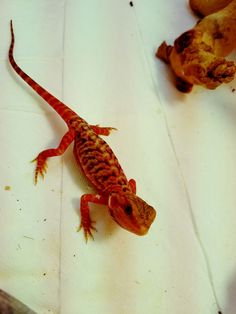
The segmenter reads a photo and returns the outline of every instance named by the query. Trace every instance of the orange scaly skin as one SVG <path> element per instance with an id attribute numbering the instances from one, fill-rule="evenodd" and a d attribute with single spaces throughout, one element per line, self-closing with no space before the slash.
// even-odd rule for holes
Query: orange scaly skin
<path id="1" fill-rule="evenodd" d="M 9 51 L 9 61 L 13 68 L 20 77 L 59 114 L 68 126 L 68 131 L 63 137 L 58 147 L 54 149 L 49 149 L 42 151 L 36 158 L 35 183 L 36 185 L 39 174 L 43 177 L 46 171 L 46 162 L 49 157 L 62 155 L 70 144 L 74 141 L 74 155 L 77 162 L 85 175 L 97 190 L 98 194 L 86 194 L 81 197 L 80 207 L 81 215 L 81 221 L 79 229 L 83 229 L 86 241 L 89 237 L 93 238 L 94 222 L 90 218 L 88 202 L 107 205 L 111 215 L 116 222 L 122 227 L 127 230 L 138 235 L 142 235 L 146 234 L 156 215 L 156 210 L 136 195 L 136 182 L 132 179 L 128 181 L 116 157 L 111 149 L 108 145 L 99 135 L 108 135 L 113 128 L 107 127 L 102 127 L 90 125 L 67 106 L 49 93 L 19 68 L 13 57 L 14 37 L 13 27 L 11 21 L 11 43 Z"/>

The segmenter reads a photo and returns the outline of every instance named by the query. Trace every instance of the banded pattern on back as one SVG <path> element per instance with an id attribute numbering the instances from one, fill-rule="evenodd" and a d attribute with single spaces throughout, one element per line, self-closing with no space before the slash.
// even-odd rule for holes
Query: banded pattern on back
<path id="1" fill-rule="evenodd" d="M 77 135 L 75 139 L 74 146 L 74 154 L 76 159 L 83 171 L 87 177 L 96 188 L 104 194 L 109 194 L 109 192 L 121 189 L 131 191 L 126 177 L 116 157 L 111 149 L 106 142 L 95 133 L 91 130 L 89 126 L 84 125 L 80 130 Z"/>

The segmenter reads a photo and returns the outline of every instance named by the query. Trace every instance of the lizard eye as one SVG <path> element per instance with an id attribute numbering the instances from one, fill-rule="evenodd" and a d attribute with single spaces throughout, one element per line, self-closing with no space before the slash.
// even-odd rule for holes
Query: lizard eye
<path id="1" fill-rule="evenodd" d="M 127 205 L 124 210 L 127 215 L 130 216 L 132 213 L 132 206 L 131 205 Z"/>

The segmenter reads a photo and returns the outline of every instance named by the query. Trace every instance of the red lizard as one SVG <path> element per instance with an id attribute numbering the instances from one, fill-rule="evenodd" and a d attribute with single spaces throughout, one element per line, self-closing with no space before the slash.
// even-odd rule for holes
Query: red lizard
<path id="1" fill-rule="evenodd" d="M 94 225 L 95 222 L 91 220 L 89 212 L 89 202 L 106 205 L 108 206 L 110 213 L 113 218 L 120 226 L 129 231 L 138 235 L 142 235 L 146 234 L 155 218 L 156 214 L 155 209 L 146 203 L 146 202 L 136 195 L 136 183 L 134 179 L 128 181 L 115 155 L 109 146 L 99 135 L 108 135 L 113 128 L 90 125 L 67 106 L 47 91 L 27 75 L 16 63 L 13 55 L 14 43 L 15 41 L 12 20 L 10 24 L 11 34 L 11 42 L 9 50 L 9 61 L 13 68 L 20 77 L 59 114 L 68 126 L 68 130 L 57 148 L 44 150 L 35 159 L 36 163 L 35 176 L 35 185 L 40 174 L 43 178 L 46 171 L 46 162 L 49 157 L 59 156 L 63 154 L 69 145 L 74 141 L 74 148 L 73 152 L 76 160 L 83 172 L 98 192 L 97 194 L 86 194 L 82 195 L 80 203 L 81 221 L 78 231 L 83 228 L 86 243 L 89 237 L 93 239 L 93 231 L 97 231 Z"/>

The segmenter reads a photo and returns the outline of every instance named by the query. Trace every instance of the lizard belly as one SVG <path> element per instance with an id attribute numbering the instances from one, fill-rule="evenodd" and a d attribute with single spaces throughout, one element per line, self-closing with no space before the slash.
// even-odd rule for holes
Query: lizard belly
<path id="1" fill-rule="evenodd" d="M 118 161 L 113 152 L 109 146 L 105 141 L 92 131 L 87 131 L 85 132 L 80 132 L 76 137 L 74 143 L 74 155 L 77 162 L 83 171 L 85 175 L 98 191 L 105 195 L 109 194 L 112 188 L 119 186 L 128 188 L 128 182 L 126 177 Z"/>

